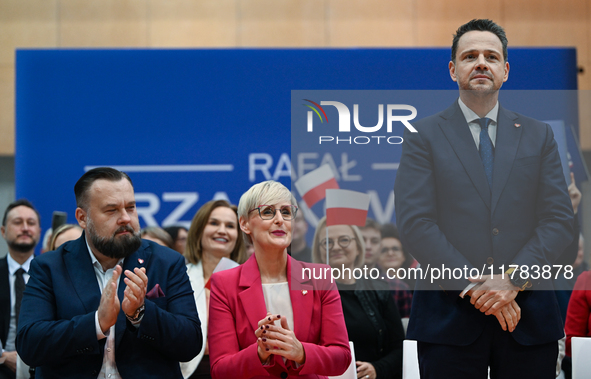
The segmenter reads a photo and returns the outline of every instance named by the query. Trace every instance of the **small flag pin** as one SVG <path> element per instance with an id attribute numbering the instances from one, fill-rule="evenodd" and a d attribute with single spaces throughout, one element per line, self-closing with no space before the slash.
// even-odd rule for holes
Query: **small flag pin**
<path id="1" fill-rule="evenodd" d="M 141 264 L 145 263 L 144 262 L 144 260 L 140 258 L 138 258 L 138 262 Z"/>
<path id="2" fill-rule="evenodd" d="M 309 292 L 306 290 L 302 290 L 302 294 L 305 295 Z"/>
<path id="3" fill-rule="evenodd" d="M 517 123 L 516 123 L 513 125 L 517 128 L 518 128 L 522 125 Z"/>

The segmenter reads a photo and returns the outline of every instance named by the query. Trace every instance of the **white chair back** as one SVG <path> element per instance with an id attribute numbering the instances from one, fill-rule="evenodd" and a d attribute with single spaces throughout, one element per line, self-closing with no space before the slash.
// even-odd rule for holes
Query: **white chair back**
<path id="1" fill-rule="evenodd" d="M 587 379 L 590 377 L 591 369 L 591 338 L 587 337 L 573 337 L 571 341 L 572 361 L 572 379 Z"/>
<path id="2" fill-rule="evenodd" d="M 357 379 L 356 365 L 355 362 L 356 362 L 354 349 L 354 345 L 352 341 L 349 341 L 352 359 L 351 363 L 347 369 L 342 375 L 338 376 L 334 376 L 328 377 L 331 379 Z"/>
<path id="3" fill-rule="evenodd" d="M 413 340 L 403 340 L 403 379 L 420 379 L 420 375 L 419 368 L 417 346 L 417 341 Z"/>

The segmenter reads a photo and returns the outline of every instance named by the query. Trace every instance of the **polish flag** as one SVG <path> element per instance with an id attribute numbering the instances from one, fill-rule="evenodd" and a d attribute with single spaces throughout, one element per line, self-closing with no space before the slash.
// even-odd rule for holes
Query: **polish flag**
<path id="1" fill-rule="evenodd" d="M 368 194 L 348 190 L 336 189 L 328 189 L 326 192 L 326 222 L 327 226 L 344 224 L 349 225 L 365 226 L 369 206 L 370 198 Z"/>
<path id="2" fill-rule="evenodd" d="M 315 204 L 326 197 L 326 189 L 338 189 L 339 186 L 329 165 L 326 164 L 304 175 L 294 183 L 296 188 L 305 202 L 310 208 Z"/>

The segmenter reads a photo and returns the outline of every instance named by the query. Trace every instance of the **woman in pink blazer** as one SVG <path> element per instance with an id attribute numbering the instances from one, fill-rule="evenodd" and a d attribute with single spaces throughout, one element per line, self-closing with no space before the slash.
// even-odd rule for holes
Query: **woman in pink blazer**
<path id="1" fill-rule="evenodd" d="M 286 250 L 291 241 L 291 224 L 297 213 L 295 202 L 288 189 L 278 182 L 269 181 L 253 185 L 241 198 L 238 209 L 241 230 L 253 243 L 255 251 L 248 261 L 239 267 L 212 275 L 209 320 L 209 343 L 212 378 L 263 378 L 274 377 L 323 378 L 342 374 L 350 364 L 351 358 L 339 294 L 335 284 L 330 282 L 330 270 L 327 280 L 314 279 L 313 271 L 317 274 L 327 266 L 300 262 L 289 257 Z"/>

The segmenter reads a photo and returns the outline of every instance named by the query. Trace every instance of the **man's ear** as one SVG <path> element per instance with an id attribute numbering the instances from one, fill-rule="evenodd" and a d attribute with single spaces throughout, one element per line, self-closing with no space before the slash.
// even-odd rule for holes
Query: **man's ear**
<path id="1" fill-rule="evenodd" d="M 453 61 L 450 61 L 449 64 L 449 71 L 451 79 L 455 82 L 457 82 L 457 78 L 455 72 L 455 65 Z"/>
<path id="2" fill-rule="evenodd" d="M 5 236 L 5 226 L 1 226 L 0 228 L 0 232 L 1 232 L 3 239 Z"/>
<path id="3" fill-rule="evenodd" d="M 80 226 L 84 229 L 86 229 L 87 225 L 87 217 L 88 219 L 87 213 L 86 211 L 79 207 L 77 207 L 75 213 L 76 220 L 77 220 Z"/>

